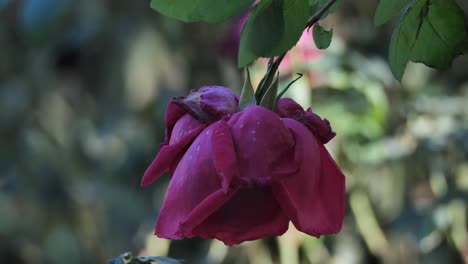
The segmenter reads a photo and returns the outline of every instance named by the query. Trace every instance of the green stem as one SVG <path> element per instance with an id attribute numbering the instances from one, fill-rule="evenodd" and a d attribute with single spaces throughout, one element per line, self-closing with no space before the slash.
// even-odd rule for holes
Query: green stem
<path id="1" fill-rule="evenodd" d="M 309 29 L 311 27 L 317 22 L 321 19 L 321 18 L 328 10 L 337 0 L 329 0 L 319 11 L 308 20 L 306 27 L 307 28 Z"/>
<path id="2" fill-rule="evenodd" d="M 326 13 L 337 0 L 329 0 L 318 12 L 311 17 L 309 19 L 307 23 L 305 28 L 308 29 L 311 27 L 320 20 L 322 16 Z M 282 54 L 273 62 L 276 67 L 276 69 L 278 68 L 287 52 L 286 52 Z"/>

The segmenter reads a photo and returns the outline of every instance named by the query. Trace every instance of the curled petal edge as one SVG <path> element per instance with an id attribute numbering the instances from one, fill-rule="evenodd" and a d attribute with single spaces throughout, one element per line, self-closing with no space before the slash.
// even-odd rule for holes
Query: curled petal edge
<path id="1" fill-rule="evenodd" d="M 167 145 L 163 145 L 160 151 L 156 157 L 145 172 L 140 185 L 144 187 L 150 184 L 159 178 L 162 174 L 170 169 L 172 164 L 177 158 L 187 145 L 191 143 L 203 130 L 207 126 L 200 126 L 189 133 L 179 142 L 175 144 Z"/>

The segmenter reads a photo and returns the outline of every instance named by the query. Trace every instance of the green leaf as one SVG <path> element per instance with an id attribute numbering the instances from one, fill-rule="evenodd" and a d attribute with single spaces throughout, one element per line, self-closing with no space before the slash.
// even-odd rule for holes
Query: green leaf
<path id="1" fill-rule="evenodd" d="M 239 15 L 245 12 L 255 0 L 232 0 L 228 1 L 212 0 L 151 0 L 151 8 L 159 12 L 164 15 L 186 22 L 204 21 L 211 23 L 218 23 L 223 22 L 231 18 Z"/>
<path id="2" fill-rule="evenodd" d="M 333 32 L 333 28 L 328 31 L 326 30 L 318 24 L 317 24 L 313 26 L 313 37 L 315 44 L 318 49 L 324 49 L 328 48 L 332 40 Z"/>
<path id="3" fill-rule="evenodd" d="M 409 2 L 411 0 L 380 0 L 379 4 L 376 10 L 376 12 L 374 16 L 374 23 L 377 27 L 378 26 L 382 25 L 398 15 Z"/>
<path id="4" fill-rule="evenodd" d="M 273 111 L 275 107 L 276 100 L 276 96 L 278 91 L 279 78 L 277 74 L 274 80 L 261 99 L 260 104 L 262 106 Z"/>
<path id="5" fill-rule="evenodd" d="M 428 2 L 428 11 L 420 28 L 418 36 L 411 53 L 410 60 L 417 62 L 422 62 L 428 66 L 440 69 L 444 69 L 449 67 L 452 61 L 456 56 L 461 54 L 465 51 L 468 44 L 468 37 L 464 14 L 463 10 L 459 7 L 455 1 L 451 0 L 433 0 Z"/>
<path id="6" fill-rule="evenodd" d="M 244 85 L 241 92 L 239 106 L 239 110 L 242 110 L 251 105 L 255 105 L 256 104 L 256 100 L 253 87 L 251 83 L 250 74 L 250 73 L 247 67 L 245 70 L 245 78 Z"/>
<path id="7" fill-rule="evenodd" d="M 390 67 L 396 79 L 401 80 L 405 67 L 409 60 L 410 56 L 411 50 L 416 40 L 417 35 L 419 26 L 421 22 L 421 10 L 424 5 L 423 1 L 416 1 L 416 3 L 411 6 L 407 9 L 400 22 L 397 26 L 392 35 L 390 43 L 389 57 L 389 61 Z"/>
<path id="8" fill-rule="evenodd" d="M 258 57 L 272 57 L 284 53 L 295 45 L 299 39 L 305 27 L 310 14 L 308 0 L 263 0 L 254 7 L 242 30 L 238 59 L 238 66 L 242 67 L 250 63 Z"/>
<path id="9" fill-rule="evenodd" d="M 465 51 L 468 40 L 466 24 L 463 12 L 454 0 L 416 0 L 406 11 L 394 32 L 390 43 L 389 58 L 390 67 L 396 79 L 401 80 L 406 66 L 409 60 L 423 63 L 431 67 L 442 69 L 448 67 L 454 58 Z"/>
<path id="10" fill-rule="evenodd" d="M 317 13 L 322 7 L 326 5 L 329 0 L 309 0 L 310 10 L 310 14 L 313 15 Z M 330 14 L 336 11 L 341 3 L 341 0 L 337 0 L 323 15 L 320 19 L 320 20 L 325 18 Z"/>
<path id="11" fill-rule="evenodd" d="M 284 29 L 284 23 L 282 13 L 282 0 L 263 0 L 257 5 L 253 9 L 243 29 L 242 36 L 245 36 L 246 45 L 251 49 L 253 54 L 261 55 L 266 54 L 273 49 L 275 45 L 280 39 Z"/>
<path id="12" fill-rule="evenodd" d="M 255 97 L 257 101 L 258 105 L 260 102 L 263 97 L 263 96 L 268 89 L 275 78 L 280 64 L 285 54 L 283 54 L 275 59 L 272 57 L 269 62 L 268 65 L 267 71 L 263 78 L 261 80 L 255 92 Z"/>

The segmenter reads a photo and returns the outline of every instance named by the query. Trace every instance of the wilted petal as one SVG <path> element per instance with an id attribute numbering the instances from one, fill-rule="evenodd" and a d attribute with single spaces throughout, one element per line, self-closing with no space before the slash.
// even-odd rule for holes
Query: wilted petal
<path id="1" fill-rule="evenodd" d="M 275 111 L 280 117 L 291 118 L 298 120 L 298 119 L 303 118 L 302 117 L 304 113 L 304 109 L 297 103 L 292 99 L 290 98 L 280 98 L 277 103 L 276 106 Z"/>
<path id="2" fill-rule="evenodd" d="M 205 86 L 197 90 L 193 90 L 187 97 L 174 99 L 174 102 L 191 114 L 196 118 L 202 122 L 209 123 L 220 119 L 226 115 L 234 113 L 238 111 L 238 104 L 239 100 L 237 95 L 233 93 L 230 89 L 220 86 Z"/>
<path id="3" fill-rule="evenodd" d="M 310 128 L 311 128 L 313 132 L 317 135 L 323 144 L 324 144 L 328 143 L 331 139 L 335 137 L 336 133 L 332 130 L 330 123 L 327 119 L 323 119 L 319 116 L 317 114 L 313 113 L 311 109 L 309 108 L 304 114 L 304 116 L 302 122 Z"/>
<path id="4" fill-rule="evenodd" d="M 259 239 L 266 236 L 278 236 L 287 231 L 289 220 L 281 209 L 274 196 L 269 186 L 253 186 L 246 188 L 240 188 L 230 200 L 193 230 L 193 235 L 197 235 L 206 238 L 215 238 L 221 240 L 227 245 L 231 245 L 240 243 L 244 241 Z"/>
<path id="5" fill-rule="evenodd" d="M 231 129 L 237 155 L 237 159 L 239 166 L 239 174 L 241 179 L 247 183 L 266 183 L 277 177 L 283 177 L 295 173 L 298 169 L 298 164 L 294 162 L 294 140 L 289 131 L 278 116 L 274 113 L 265 108 L 258 106 L 250 106 L 233 116 L 228 122 Z"/>
<path id="6" fill-rule="evenodd" d="M 285 119 L 284 122 L 294 133 L 296 141 L 296 157 L 300 157 L 301 164 L 301 168 L 299 172 L 293 176 L 284 179 L 274 188 L 275 194 L 280 202 L 282 207 L 295 225 L 297 229 L 314 236 L 319 236 L 325 234 L 337 233 L 341 229 L 344 213 L 345 191 L 344 187 L 345 181 L 344 176 L 331 157 L 326 149 L 304 125 L 292 119 Z"/>
<path id="7" fill-rule="evenodd" d="M 204 130 L 193 143 L 185 154 L 177 167 L 171 180 L 159 215 L 155 234 L 161 237 L 173 239 L 181 239 L 189 234 L 181 229 L 182 224 L 186 228 L 196 225 L 222 205 L 229 199 L 229 195 L 225 195 L 222 189 L 221 180 L 214 167 L 211 143 L 211 137 L 215 127 L 212 125 Z"/>
<path id="8" fill-rule="evenodd" d="M 158 154 L 146 171 L 141 182 L 141 186 L 147 186 L 160 177 L 164 172 L 174 169 L 188 146 L 200 133 L 206 126 L 206 125 L 200 122 L 188 114 L 186 114 L 180 118 L 174 126 L 170 137 L 169 144 L 163 145 Z"/>

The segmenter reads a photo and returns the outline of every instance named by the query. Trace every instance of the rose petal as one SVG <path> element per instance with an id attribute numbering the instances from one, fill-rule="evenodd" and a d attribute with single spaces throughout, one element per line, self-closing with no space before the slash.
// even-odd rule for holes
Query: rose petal
<path id="1" fill-rule="evenodd" d="M 157 236 L 172 239 L 182 239 L 190 234 L 185 230 L 200 222 L 225 202 L 225 200 L 229 199 L 229 195 L 225 195 L 221 186 L 221 180 L 214 167 L 211 143 L 211 136 L 216 126 L 212 125 L 205 129 L 196 139 L 185 154 L 177 167 L 171 180 L 159 215 L 155 233 Z M 196 208 L 204 208 L 203 211 Z M 183 230 L 181 225 L 185 225 Z"/>
<path id="2" fill-rule="evenodd" d="M 205 86 L 197 90 L 192 90 L 190 94 L 183 98 L 178 98 L 174 99 L 174 102 L 191 114 L 198 120 L 205 123 L 209 123 L 220 119 L 226 115 L 235 113 L 238 109 L 238 97 L 228 88 L 220 86 Z"/>
<path id="3" fill-rule="evenodd" d="M 290 218 L 298 230 L 314 236 L 319 236 L 325 234 L 337 233 L 341 229 L 344 213 L 344 185 L 345 181 L 344 176 L 325 148 L 303 124 L 291 119 L 284 119 L 285 124 L 293 131 L 296 141 L 296 150 L 301 158 L 301 168 L 299 172 L 293 176 L 286 178 L 274 187 L 275 193 L 283 209 Z"/>
<path id="4" fill-rule="evenodd" d="M 298 120 L 302 117 L 304 113 L 304 109 L 297 103 L 292 99 L 290 98 L 280 98 L 277 103 L 276 106 L 275 111 L 280 117 L 284 117 L 291 118 Z"/>
<path id="5" fill-rule="evenodd" d="M 282 211 L 273 194 L 269 186 L 260 187 L 260 186 L 246 188 L 240 188 L 237 192 L 228 202 L 202 222 L 199 226 L 195 228 L 192 235 L 198 235 L 204 238 L 215 238 L 221 240 L 227 245 L 234 245 L 246 241 L 259 239 L 266 236 L 278 236 L 287 231 L 289 219 Z"/>
<path id="6" fill-rule="evenodd" d="M 157 179 L 165 172 L 170 169 L 172 173 L 180 160 L 180 158 L 184 153 L 184 151 L 188 146 L 200 133 L 206 126 L 188 114 L 184 114 L 177 122 L 174 127 L 170 138 L 169 145 L 163 145 L 158 154 L 146 171 L 141 182 L 141 186 L 147 186 Z"/>
<path id="7" fill-rule="evenodd" d="M 165 119 L 164 119 L 166 126 L 166 133 L 165 144 L 169 143 L 171 134 L 172 134 L 172 130 L 176 123 L 186 112 L 184 109 L 179 106 L 173 101 L 171 101 L 168 105 L 165 115 Z"/>
<path id="8" fill-rule="evenodd" d="M 240 179 L 247 183 L 267 183 L 276 178 L 286 176 L 297 172 L 299 166 L 294 161 L 294 140 L 289 131 L 278 116 L 274 113 L 265 108 L 258 106 L 251 106 L 246 108 L 242 111 L 232 116 L 228 123 L 231 129 L 238 161 Z"/>
<path id="9" fill-rule="evenodd" d="M 235 148 L 232 136 L 231 131 L 225 120 L 223 120 L 218 122 L 215 126 L 212 141 L 213 160 L 216 171 L 221 177 L 223 190 L 227 194 L 229 187 L 232 180 L 238 178 L 239 176 L 238 166 Z"/>
<path id="10" fill-rule="evenodd" d="M 330 123 L 327 119 L 323 119 L 319 116 L 317 114 L 313 113 L 311 109 L 309 108 L 304 114 L 302 121 L 302 122 L 310 128 L 319 138 L 323 144 L 324 144 L 328 143 L 331 139 L 335 137 L 336 134 L 332 130 Z"/>

